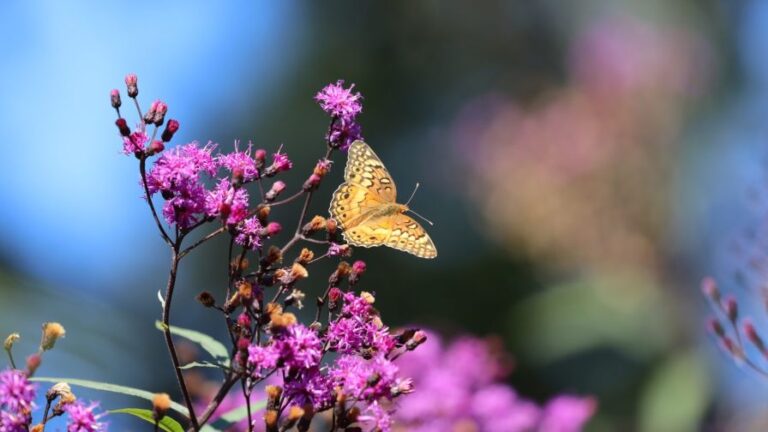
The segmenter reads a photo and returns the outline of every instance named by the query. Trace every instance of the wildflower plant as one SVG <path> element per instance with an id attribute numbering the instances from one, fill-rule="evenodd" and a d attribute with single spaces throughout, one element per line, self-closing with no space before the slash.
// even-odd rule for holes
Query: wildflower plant
<path id="1" fill-rule="evenodd" d="M 246 419 L 247 430 L 307 431 L 313 422 L 326 422 L 326 430 L 389 430 L 396 399 L 412 391 L 411 380 L 401 376 L 394 359 L 424 342 L 424 334 L 416 330 L 391 331 L 382 321 L 373 294 L 356 290 L 367 267 L 363 261 L 347 262 L 353 250 L 342 241 L 336 221 L 321 215 L 310 216 L 310 202 L 332 166 L 332 158 L 362 136 L 357 117 L 362 111 L 361 95 L 341 80 L 325 87 L 314 97 L 330 119 L 319 159 L 304 181 L 289 194 L 289 181 L 282 179 L 283 174 L 295 168 L 287 150 L 280 147 L 271 152 L 250 144 L 227 150 L 213 143 L 170 145 L 181 123 L 167 118 L 168 105 L 158 99 L 145 112 L 139 103 L 138 77 L 130 73 L 126 78 L 127 94 L 139 119 L 132 129 L 123 114 L 120 91 L 112 90 L 109 97 L 117 115 L 116 125 L 122 139 L 122 152 L 137 159 L 141 189 L 158 232 L 171 252 L 169 277 L 164 292 L 158 292 L 163 311 L 158 327 L 163 333 L 183 403 L 175 408 L 190 430 L 222 430 Z M 227 281 L 217 292 L 202 292 L 196 297 L 206 309 L 221 315 L 229 337 L 228 346 L 198 332 L 170 325 L 180 265 L 193 252 L 219 236 L 228 242 L 228 265 L 221 270 Z M 214 395 L 201 410 L 184 378 L 184 370 L 199 366 L 218 367 L 222 376 Z M 197 342 L 214 357 L 213 362 L 182 364 L 175 336 Z M 315 262 L 324 259 L 336 260 L 338 265 L 320 286 L 310 277 Z M 304 202 L 295 220 L 275 221 L 271 209 L 296 201 Z M 234 413 L 216 413 L 230 392 L 240 392 L 247 403 Z M 313 320 L 301 323 L 295 312 L 303 308 L 309 294 L 316 296 Z M 155 396 L 151 421 L 158 422 L 173 405 Z M 289 229 L 293 235 L 281 245 L 276 242 L 275 235 Z"/>

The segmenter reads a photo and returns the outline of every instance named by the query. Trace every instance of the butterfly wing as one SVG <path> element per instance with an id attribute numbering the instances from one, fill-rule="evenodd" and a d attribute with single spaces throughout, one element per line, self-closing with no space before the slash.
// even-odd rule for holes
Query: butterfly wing
<path id="1" fill-rule="evenodd" d="M 437 255 L 437 250 L 432 240 L 423 227 L 412 218 L 404 214 L 397 214 L 389 217 L 390 221 L 388 223 L 390 233 L 384 244 L 390 247 L 407 252 L 422 258 L 435 258 Z"/>
<path id="2" fill-rule="evenodd" d="M 359 140 L 352 143 L 348 151 L 348 159 L 344 174 L 345 180 L 349 183 L 354 183 L 359 185 L 366 189 L 370 194 L 372 200 L 384 203 L 396 203 L 396 187 L 392 178 L 382 162 L 369 146 L 364 142 Z"/>
<path id="3" fill-rule="evenodd" d="M 368 218 L 368 213 L 384 203 L 377 200 L 375 196 L 369 193 L 367 189 L 356 183 L 342 183 L 336 190 L 333 195 L 330 206 L 329 211 L 340 227 L 345 230 L 352 228 Z"/>

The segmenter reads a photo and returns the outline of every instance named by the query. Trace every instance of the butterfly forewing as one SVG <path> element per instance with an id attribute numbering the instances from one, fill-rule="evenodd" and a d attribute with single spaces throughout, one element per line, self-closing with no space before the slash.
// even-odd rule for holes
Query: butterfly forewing
<path id="1" fill-rule="evenodd" d="M 387 203 L 396 203 L 396 187 L 390 174 L 381 161 L 369 146 L 361 141 L 355 141 L 350 147 L 348 151 L 348 160 L 345 172 L 345 180 L 349 183 L 355 183 L 365 188 L 371 196 L 372 200 Z"/>

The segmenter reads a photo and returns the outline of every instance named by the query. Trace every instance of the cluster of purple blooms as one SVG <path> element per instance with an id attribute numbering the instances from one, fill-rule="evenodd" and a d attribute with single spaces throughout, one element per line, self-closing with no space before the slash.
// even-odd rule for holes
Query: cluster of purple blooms
<path id="1" fill-rule="evenodd" d="M 29 381 L 27 372 L 15 369 L 7 369 L 0 372 L 0 432 L 37 432 L 43 430 L 45 422 L 54 416 L 64 414 L 68 415 L 67 432 L 98 432 L 106 430 L 106 425 L 98 420 L 103 414 L 96 414 L 95 409 L 98 405 L 94 403 L 87 405 L 73 397 L 62 401 L 58 407 L 53 410 L 53 416 L 49 416 L 47 412 L 45 414 L 46 418 L 36 425 L 32 427 L 33 417 L 33 411 L 36 407 L 34 402 L 36 395 L 36 386 Z"/>
<path id="2" fill-rule="evenodd" d="M 395 417 L 396 423 L 411 432 L 438 432 L 458 430 L 494 432 L 578 432 L 595 412 L 596 403 L 593 398 L 568 395 L 557 396 L 541 406 L 518 395 L 512 387 L 501 381 L 510 370 L 502 356 L 496 354 L 486 341 L 466 336 L 445 344 L 437 334 L 429 332 L 427 340 L 418 350 L 395 361 L 402 373 L 412 377 L 416 392 L 400 401 Z"/>

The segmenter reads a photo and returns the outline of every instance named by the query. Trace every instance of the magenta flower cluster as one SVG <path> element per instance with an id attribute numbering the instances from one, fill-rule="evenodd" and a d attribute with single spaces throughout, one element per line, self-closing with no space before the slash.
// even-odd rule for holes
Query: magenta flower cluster
<path id="1" fill-rule="evenodd" d="M 29 432 L 33 421 L 33 412 L 37 407 L 34 402 L 37 393 L 36 386 L 29 381 L 30 370 L 7 369 L 0 372 L 0 432 Z M 47 411 L 45 421 L 62 414 L 67 414 L 67 432 L 99 432 L 106 431 L 106 424 L 98 421 L 104 414 L 95 414 L 94 409 L 99 405 L 95 403 L 88 405 L 76 400 L 72 401 L 60 402 L 61 411 L 53 410 L 51 416 Z M 40 414 L 42 420 L 43 413 Z"/>
<path id="2" fill-rule="evenodd" d="M 344 80 L 339 80 L 334 84 L 330 84 L 321 90 L 315 97 L 322 109 L 332 116 L 332 122 L 326 137 L 328 142 L 344 151 L 346 151 L 354 140 L 362 139 L 361 126 L 356 120 L 357 115 L 362 112 L 361 94 L 358 92 L 353 92 L 354 83 L 348 88 L 344 88 Z"/>
<path id="3" fill-rule="evenodd" d="M 0 372 L 0 431 L 7 432 L 17 432 L 27 431 L 32 418 L 31 413 L 34 406 L 34 401 L 36 393 L 35 388 L 28 380 L 26 374 L 19 370 L 9 369 Z"/>
<path id="4" fill-rule="evenodd" d="M 395 420 L 412 432 L 438 432 L 456 430 L 475 430 L 487 432 L 578 432 L 595 411 L 596 403 L 593 398 L 565 395 L 557 396 L 542 406 L 521 396 L 511 387 L 502 381 L 508 370 L 502 358 L 494 354 L 485 341 L 470 337 L 462 337 L 445 344 L 435 333 L 429 333 L 428 340 L 418 350 L 397 360 L 397 365 L 403 373 L 412 377 L 417 391 L 412 395 L 402 400 L 396 413 Z"/>

